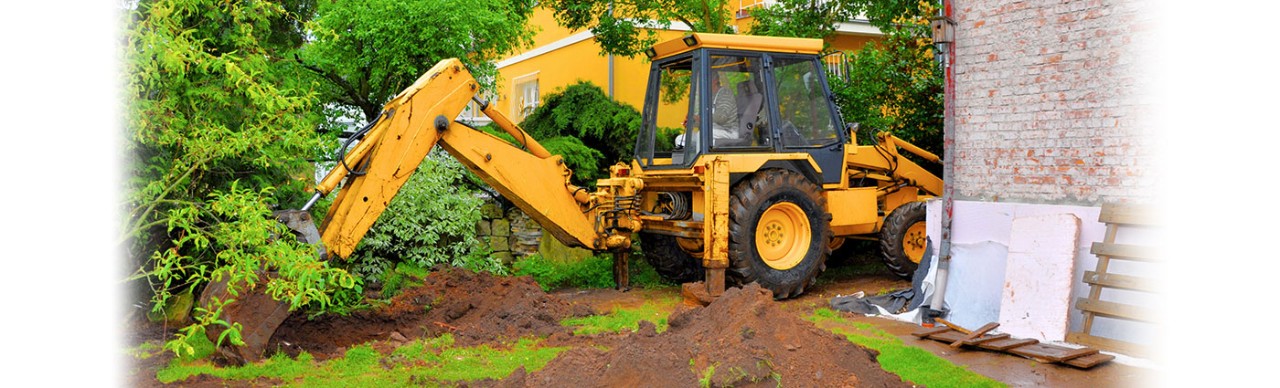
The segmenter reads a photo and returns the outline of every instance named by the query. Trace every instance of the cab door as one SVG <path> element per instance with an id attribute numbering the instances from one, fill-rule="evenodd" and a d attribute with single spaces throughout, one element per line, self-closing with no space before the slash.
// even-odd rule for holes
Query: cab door
<path id="1" fill-rule="evenodd" d="M 826 82 L 826 77 L 816 57 L 779 54 L 770 54 L 766 60 L 766 70 L 770 101 L 777 102 L 771 105 L 780 152 L 801 152 L 810 154 L 822 170 L 822 183 L 838 183 L 841 179 L 845 138 L 838 129 L 841 122 L 832 101 Z"/>

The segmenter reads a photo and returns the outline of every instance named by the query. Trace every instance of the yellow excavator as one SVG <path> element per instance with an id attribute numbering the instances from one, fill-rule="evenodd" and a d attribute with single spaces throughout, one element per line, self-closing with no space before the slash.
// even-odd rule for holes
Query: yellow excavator
<path id="1" fill-rule="evenodd" d="M 276 215 L 303 239 L 317 245 L 321 255 L 347 258 L 427 154 L 438 144 L 564 244 L 614 254 L 614 278 L 620 288 L 628 287 L 627 254 L 638 237 L 646 259 L 668 280 L 692 284 L 709 299 L 720 295 L 727 285 L 759 284 L 780 299 L 799 296 L 825 268 L 828 255 L 847 239 L 879 239 L 886 264 L 896 274 L 909 278 L 924 253 L 925 231 L 923 200 L 941 194 L 943 181 L 900 153 L 906 151 L 932 163 L 940 158 L 884 132 L 876 135 L 875 145 L 857 145 L 855 126 L 844 126 L 831 97 L 820 56 L 822 40 L 695 33 L 653 46 L 645 52 L 651 63 L 641 129 L 636 142 L 634 160 L 610 166 L 610 178 L 598 180 L 594 191 L 573 184 L 563 159 L 552 154 L 489 103 L 479 98 L 479 85 L 458 59 L 444 59 L 386 104 L 380 117 L 356 134 L 361 140 L 315 188 L 315 195 L 302 210 L 283 211 Z M 257 360 L 274 330 L 288 315 L 287 307 L 260 296 L 237 301 L 241 306 L 224 310 L 228 320 L 241 323 L 245 345 L 236 355 Z M 454 120 L 472 100 L 500 128 L 515 139 L 514 144 Z M 318 231 L 307 212 L 315 202 L 334 191 L 338 192 Z M 216 283 L 205 294 L 220 292 Z"/>

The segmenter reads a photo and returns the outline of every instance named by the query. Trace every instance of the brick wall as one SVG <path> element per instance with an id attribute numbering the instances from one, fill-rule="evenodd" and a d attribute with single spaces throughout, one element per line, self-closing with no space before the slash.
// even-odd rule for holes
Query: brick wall
<path id="1" fill-rule="evenodd" d="M 1096 205 L 1106 202 L 1150 202 L 1156 193 L 1155 136 L 1143 115 L 1150 109 L 1145 63 L 1153 22 L 1141 1 L 1107 0 L 1034 0 L 1028 1 L 956 0 L 952 9 L 957 25 L 956 59 L 953 68 L 956 87 L 956 198 L 983 201 Z"/>

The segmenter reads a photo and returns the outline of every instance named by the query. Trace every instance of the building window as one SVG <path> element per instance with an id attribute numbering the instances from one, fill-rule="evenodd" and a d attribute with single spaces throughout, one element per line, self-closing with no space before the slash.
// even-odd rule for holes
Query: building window
<path id="1" fill-rule="evenodd" d="M 540 100 L 538 80 L 538 72 L 517 77 L 513 80 L 512 119 L 517 122 L 521 121 L 535 110 L 539 106 Z"/>

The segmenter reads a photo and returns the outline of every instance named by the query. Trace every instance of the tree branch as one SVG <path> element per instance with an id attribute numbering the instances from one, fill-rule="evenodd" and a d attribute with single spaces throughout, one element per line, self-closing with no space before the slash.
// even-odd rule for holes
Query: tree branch
<path id="1" fill-rule="evenodd" d="M 372 105 L 367 100 L 364 95 L 359 94 L 351 84 L 341 77 L 333 73 L 313 65 L 307 64 L 295 53 L 294 60 L 304 68 L 311 71 L 332 82 L 336 85 L 340 87 L 350 100 L 363 111 L 368 111 L 368 107 Z M 374 111 L 378 110 L 374 106 Z"/>

